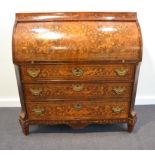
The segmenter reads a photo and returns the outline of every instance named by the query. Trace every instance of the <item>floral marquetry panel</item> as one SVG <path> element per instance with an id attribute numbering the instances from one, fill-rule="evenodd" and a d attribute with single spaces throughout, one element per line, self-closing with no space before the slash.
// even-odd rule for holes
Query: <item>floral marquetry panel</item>
<path id="1" fill-rule="evenodd" d="M 14 47 L 15 53 L 14 57 L 16 62 L 29 61 L 74 61 L 85 60 L 89 61 L 104 60 L 133 60 L 138 61 L 140 58 L 140 44 L 139 33 L 135 22 L 107 22 L 83 22 L 85 21 L 79 22 L 70 22 L 30 22 L 18 23 L 14 37 Z"/>

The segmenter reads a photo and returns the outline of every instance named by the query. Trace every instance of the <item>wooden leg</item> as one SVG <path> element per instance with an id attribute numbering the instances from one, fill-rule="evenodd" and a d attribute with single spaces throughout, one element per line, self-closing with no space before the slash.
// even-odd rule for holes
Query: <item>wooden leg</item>
<path id="1" fill-rule="evenodd" d="M 132 111 L 130 117 L 129 116 L 127 127 L 128 125 L 128 132 L 131 133 L 133 131 L 135 124 L 137 120 L 137 116 L 135 111 Z"/>
<path id="2" fill-rule="evenodd" d="M 24 134 L 24 135 L 28 135 L 29 133 L 29 125 L 28 120 L 25 119 L 25 116 L 22 111 L 19 116 L 19 120 L 22 130 Z"/>
<path id="3" fill-rule="evenodd" d="M 19 120 L 22 130 L 24 134 L 24 135 L 28 135 L 29 133 L 29 124 L 20 120 Z"/>
<path id="4" fill-rule="evenodd" d="M 127 126 L 128 124 L 128 132 L 131 133 L 132 132 L 134 128 L 134 124 L 129 124 L 128 122 Z"/>
<path id="5" fill-rule="evenodd" d="M 27 125 L 23 128 L 22 128 L 24 135 L 28 135 L 29 133 L 29 125 Z"/>

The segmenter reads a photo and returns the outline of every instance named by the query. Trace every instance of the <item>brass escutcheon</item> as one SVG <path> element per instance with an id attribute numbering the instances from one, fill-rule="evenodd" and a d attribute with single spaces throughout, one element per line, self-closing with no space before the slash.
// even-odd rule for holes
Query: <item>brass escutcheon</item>
<path id="1" fill-rule="evenodd" d="M 35 96 L 39 96 L 42 91 L 42 88 L 30 88 L 30 90 L 31 94 Z"/>
<path id="2" fill-rule="evenodd" d="M 123 109 L 119 107 L 114 107 L 116 108 L 112 108 L 112 112 L 118 114 L 116 113 L 120 113 L 124 111 Z"/>
<path id="3" fill-rule="evenodd" d="M 127 68 L 118 68 L 120 69 L 116 69 L 115 72 L 116 72 L 118 76 L 125 76 L 127 74 L 128 70 Z"/>
<path id="4" fill-rule="evenodd" d="M 124 93 L 125 89 L 124 87 L 116 87 L 112 89 L 115 93 L 115 94 L 120 95 Z"/>
<path id="5" fill-rule="evenodd" d="M 82 105 L 78 103 L 74 105 L 74 108 L 79 110 L 80 109 L 82 108 Z"/>
<path id="6" fill-rule="evenodd" d="M 40 108 L 42 109 L 36 108 L 31 110 L 33 111 L 31 112 L 33 112 L 37 115 L 41 115 L 44 114 L 45 110 L 46 109 Z"/>
<path id="7" fill-rule="evenodd" d="M 74 76 L 82 76 L 83 74 L 83 70 L 80 68 L 76 68 L 72 69 L 72 72 Z"/>
<path id="8" fill-rule="evenodd" d="M 38 76 L 40 72 L 40 69 L 28 69 L 27 72 L 30 77 L 34 78 Z"/>
<path id="9" fill-rule="evenodd" d="M 83 85 L 79 84 L 73 84 L 72 86 L 73 90 L 78 92 L 82 90 L 83 89 Z"/>

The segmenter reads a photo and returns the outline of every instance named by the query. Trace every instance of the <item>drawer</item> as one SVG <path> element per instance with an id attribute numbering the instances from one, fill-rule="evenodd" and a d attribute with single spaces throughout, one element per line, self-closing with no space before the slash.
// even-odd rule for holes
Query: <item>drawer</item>
<path id="1" fill-rule="evenodd" d="M 99 101 L 53 101 L 51 102 L 29 102 L 27 103 L 27 107 L 28 115 L 30 120 L 68 120 L 83 119 L 81 120 L 88 119 L 108 119 L 113 118 L 111 119 L 120 118 L 127 118 L 128 116 L 129 107 L 129 103 L 124 101 L 125 102 Z"/>
<path id="2" fill-rule="evenodd" d="M 78 65 L 66 64 L 62 64 L 56 65 L 25 65 L 21 66 L 21 70 L 22 80 L 25 82 L 36 82 L 50 80 L 132 80 L 134 76 L 134 64 L 105 64 L 101 65 L 89 64 Z"/>
<path id="3" fill-rule="evenodd" d="M 115 98 L 124 97 L 128 98 L 131 96 L 132 84 L 133 83 L 63 83 L 59 84 L 55 83 L 48 83 L 44 84 L 25 84 L 24 87 L 25 96 L 27 101 L 35 100 L 39 100 L 58 99 L 67 99 L 72 98 L 70 99 L 87 98 L 94 98 L 113 97 L 117 97 Z"/>

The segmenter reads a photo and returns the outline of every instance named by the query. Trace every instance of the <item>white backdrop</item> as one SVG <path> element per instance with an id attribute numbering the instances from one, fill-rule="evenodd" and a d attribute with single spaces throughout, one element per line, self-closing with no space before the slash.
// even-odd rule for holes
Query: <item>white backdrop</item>
<path id="1" fill-rule="evenodd" d="M 136 104 L 155 104 L 155 38 L 154 40 L 155 34 L 155 10 L 153 2 L 155 0 L 6 0 L 1 2 L 0 7 L 0 106 L 20 106 L 15 75 L 14 67 L 12 63 L 11 43 L 12 37 L 12 30 L 15 18 L 15 13 L 20 12 L 50 12 L 54 11 L 58 12 L 73 11 L 134 11 L 138 13 L 138 18 L 141 26 L 143 38 L 143 61 L 141 67 L 139 80 L 136 100 Z"/>

